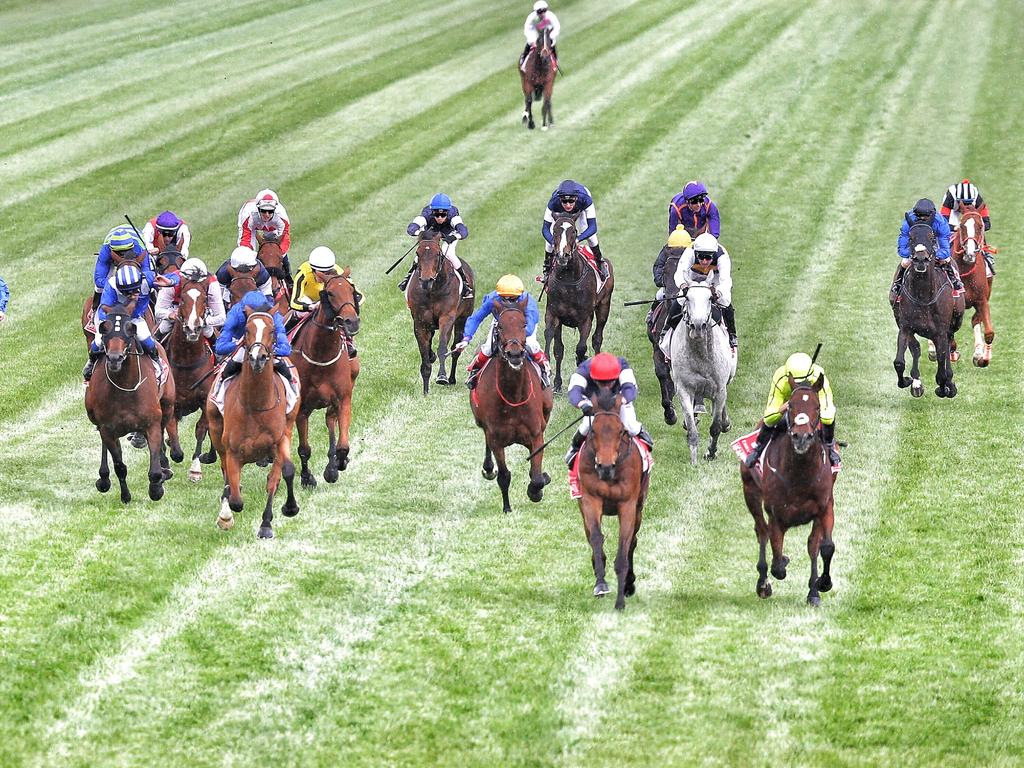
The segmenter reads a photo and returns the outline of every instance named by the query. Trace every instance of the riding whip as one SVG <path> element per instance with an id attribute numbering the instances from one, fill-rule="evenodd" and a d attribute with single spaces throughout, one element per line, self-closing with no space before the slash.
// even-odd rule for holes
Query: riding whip
<path id="1" fill-rule="evenodd" d="M 138 229 L 134 224 L 128 215 L 129 214 L 124 214 L 124 217 L 128 222 L 132 228 L 139 239 L 140 243 L 146 243 L 142 235 Z"/>
<path id="2" fill-rule="evenodd" d="M 412 250 L 416 248 L 418 244 L 418 240 L 403 255 L 386 270 L 385 275 L 390 274 L 412 251 Z"/>
<path id="3" fill-rule="evenodd" d="M 646 300 L 627 301 L 622 303 L 624 307 L 641 306 L 646 306 L 657 300 L 655 299 L 644 299 Z"/>
<path id="4" fill-rule="evenodd" d="M 539 448 L 532 452 L 525 460 L 529 461 L 536 455 L 541 452 L 552 443 L 556 439 L 566 431 L 580 422 L 586 415 L 581 413 L 581 415 L 560 430 L 550 439 Z"/>
<path id="5" fill-rule="evenodd" d="M 220 371 L 224 365 L 226 360 L 217 365 L 190 386 L 189 389 L 191 391 L 195 389 L 203 382 L 212 375 Z"/>
<path id="6" fill-rule="evenodd" d="M 811 362 L 812 366 L 813 366 L 822 348 L 822 344 L 823 343 L 819 342 L 812 357 Z"/>

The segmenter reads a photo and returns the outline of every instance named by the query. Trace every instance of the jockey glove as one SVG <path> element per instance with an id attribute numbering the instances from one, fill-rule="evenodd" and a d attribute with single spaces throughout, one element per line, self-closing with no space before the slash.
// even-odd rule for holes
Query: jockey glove
<path id="1" fill-rule="evenodd" d="M 580 409 L 585 417 L 592 417 L 594 412 L 593 405 L 589 399 L 583 399 L 580 404 Z"/>
<path id="2" fill-rule="evenodd" d="M 450 233 L 446 235 L 443 238 L 446 243 L 450 244 L 455 242 L 458 238 L 454 233 Z"/>

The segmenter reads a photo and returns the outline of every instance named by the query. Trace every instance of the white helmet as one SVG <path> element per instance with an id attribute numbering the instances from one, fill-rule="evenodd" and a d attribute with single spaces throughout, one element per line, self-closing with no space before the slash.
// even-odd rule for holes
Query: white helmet
<path id="1" fill-rule="evenodd" d="M 308 261 L 311 267 L 316 270 L 324 271 L 333 269 L 336 265 L 336 258 L 334 253 L 328 246 L 316 246 L 310 253 Z"/>
<path id="2" fill-rule="evenodd" d="M 256 253 L 253 249 L 246 246 L 237 246 L 231 254 L 230 263 L 231 267 L 236 268 L 246 266 L 255 266 L 257 259 Z"/>
<path id="3" fill-rule="evenodd" d="M 532 8 L 536 12 L 543 10 L 548 10 L 548 3 L 544 0 L 537 0 Z"/>
<path id="4" fill-rule="evenodd" d="M 694 239 L 692 246 L 694 252 L 702 252 L 713 253 L 717 252 L 719 246 L 716 237 L 707 231 Z"/>
<path id="5" fill-rule="evenodd" d="M 256 206 L 257 210 L 265 210 L 276 211 L 279 204 L 279 200 L 277 195 L 272 189 L 264 189 L 259 192 L 256 198 Z"/>
<path id="6" fill-rule="evenodd" d="M 195 257 L 190 257 L 184 261 L 180 268 L 180 273 L 184 275 L 194 274 L 195 277 L 200 278 L 208 276 L 208 269 L 203 261 Z"/>

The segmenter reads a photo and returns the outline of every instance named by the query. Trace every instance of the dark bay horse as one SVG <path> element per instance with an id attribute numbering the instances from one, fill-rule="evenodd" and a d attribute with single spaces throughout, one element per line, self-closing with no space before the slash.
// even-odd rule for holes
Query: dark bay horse
<path id="1" fill-rule="evenodd" d="M 762 598 L 770 597 L 773 589 L 767 577 L 766 546 L 770 539 L 773 554 L 771 572 L 776 579 L 785 579 L 789 558 L 783 554 L 784 536 L 789 528 L 812 523 L 807 545 L 811 566 L 807 602 L 812 605 L 820 605 L 820 593 L 831 591 L 830 563 L 835 550 L 832 539 L 834 478 L 826 449 L 820 437 L 820 393 L 823 381 L 820 377 L 813 386 L 798 385 L 791 380 L 792 393 L 784 409 L 786 433 L 772 439 L 762 454 L 763 470 L 751 469 L 739 463 L 745 500 L 753 519 L 759 546 L 757 593 Z M 819 551 L 823 561 L 823 572 L 818 574 Z"/>
<path id="2" fill-rule="evenodd" d="M 259 261 L 271 276 L 273 297 L 273 302 L 276 309 L 283 318 L 287 316 L 290 308 L 290 298 L 287 283 L 291 276 L 286 274 L 284 267 L 283 254 L 279 239 L 271 233 L 262 238 L 257 256 Z"/>
<path id="3" fill-rule="evenodd" d="M 235 267 L 229 266 L 228 271 L 231 276 L 231 281 L 229 285 L 229 295 L 228 299 L 225 303 L 225 311 L 229 310 L 231 306 L 239 302 L 248 292 L 259 290 L 253 271 L 244 271 Z"/>
<path id="4" fill-rule="evenodd" d="M 492 455 L 497 462 L 497 480 L 502 493 L 503 511 L 510 514 L 509 489 L 512 477 L 506 463 L 505 448 L 515 443 L 537 452 L 531 459 L 530 480 L 527 493 L 531 501 L 538 502 L 542 499 L 544 486 L 550 482 L 550 477 L 542 470 L 544 433 L 553 405 L 553 395 L 550 389 L 542 388 L 540 377 L 526 354 L 526 317 L 520 308 L 511 306 L 499 312 L 493 347 L 496 353 L 480 374 L 476 388 L 471 393 L 471 407 L 477 425 L 485 432 L 485 451 L 482 472 L 487 480 L 495 477 Z"/>
<path id="5" fill-rule="evenodd" d="M 301 383 L 301 405 L 297 419 L 301 465 L 301 482 L 304 487 L 316 487 L 317 482 L 308 466 L 311 450 L 308 434 L 308 420 L 313 410 L 326 409 L 326 422 L 329 433 L 328 463 L 322 476 L 329 483 L 337 482 L 339 470 L 344 470 L 348 462 L 352 396 L 355 380 L 359 372 L 359 359 L 349 355 L 349 339 L 358 333 L 360 325 L 358 304 L 350 277 L 351 271 L 347 266 L 342 273 L 328 278 L 321 288 L 319 304 L 314 314 L 297 333 L 293 341 L 292 361 L 297 369 Z"/>
<path id="6" fill-rule="evenodd" d="M 936 396 L 953 398 L 957 393 L 949 354 L 950 340 L 963 320 L 963 298 L 952 296 L 952 287 L 948 279 L 935 265 L 936 241 L 931 227 L 925 224 L 917 224 L 910 228 L 909 239 L 912 263 L 905 274 L 898 299 L 896 314 L 899 331 L 896 356 L 894 366 L 900 388 L 911 387 L 911 394 L 915 397 L 923 396 L 924 390 L 920 377 L 919 364 L 921 348 L 916 336 L 928 338 L 935 344 L 937 357 Z M 909 346 L 912 357 L 911 377 L 904 376 L 906 352 Z"/>
<path id="7" fill-rule="evenodd" d="M 293 427 L 300 407 L 298 402 L 288 412 L 283 383 L 274 370 L 275 322 L 270 312 L 248 311 L 244 337 L 245 359 L 241 373 L 227 383 L 223 415 L 211 398 L 207 400 L 206 413 L 212 442 L 220 458 L 224 484 L 221 508 L 217 523 L 222 530 L 230 529 L 234 523 L 233 514 L 243 510 L 240 484 L 242 467 L 246 464 L 268 459 L 272 461 L 267 480 L 267 500 L 258 534 L 258 538 L 272 538 L 273 499 L 283 475 L 287 488 L 287 499 L 281 511 L 287 518 L 295 515 L 300 511 L 293 492 L 294 466 L 290 457 Z"/>
<path id="8" fill-rule="evenodd" d="M 972 206 L 961 205 L 959 223 L 952 242 L 952 253 L 965 289 L 965 308 L 973 308 L 974 312 L 971 321 L 974 337 L 973 364 L 979 367 L 987 367 L 991 360 L 995 333 L 990 310 L 990 301 L 993 277 L 987 276 L 985 253 L 989 250 L 985 237 L 984 222 L 980 213 Z M 959 358 L 955 337 L 952 341 L 953 359 Z"/>
<path id="9" fill-rule="evenodd" d="M 90 419 L 98 428 L 103 445 L 96 489 L 105 494 L 110 488 L 108 452 L 113 461 L 115 473 L 119 483 L 122 502 L 127 503 L 132 499 L 127 483 L 127 468 L 122 457 L 120 438 L 134 431 L 142 432 L 147 438 L 150 455 L 149 476 L 149 498 L 157 501 L 164 495 L 163 482 L 171 477 L 163 447 L 164 430 L 177 441 L 174 419 L 175 383 L 170 375 L 161 389 L 153 365 L 140 349 L 130 311 L 122 305 L 113 306 L 99 327 L 105 352 L 101 371 L 96 370 L 85 392 L 85 408 Z"/>
<path id="10" fill-rule="evenodd" d="M 601 351 L 604 329 L 609 314 L 614 283 L 614 273 L 612 263 L 606 258 L 609 277 L 599 293 L 597 289 L 597 275 L 580 252 L 577 242 L 576 217 L 572 215 L 557 215 L 551 228 L 554 241 L 554 250 L 552 256 L 552 268 L 547 280 L 546 289 L 548 296 L 545 314 L 545 353 L 551 358 L 551 345 L 553 340 L 555 368 L 554 391 L 562 392 L 561 370 L 564 351 L 562 329 L 565 325 L 579 330 L 579 339 L 575 350 L 577 367 L 587 356 L 587 344 L 593 328 L 592 347 L 595 354 Z"/>
<path id="11" fill-rule="evenodd" d="M 519 69 L 525 105 L 522 121 L 531 131 L 535 126 L 532 110 L 533 101 L 543 98 L 542 113 L 542 131 L 554 124 L 551 101 L 554 82 L 557 70 L 552 51 L 549 30 L 545 28 L 538 38 L 537 42 L 526 58 L 525 62 Z"/>
<path id="12" fill-rule="evenodd" d="M 206 325 L 208 278 L 182 275 L 179 306 L 166 345 L 167 356 L 176 386 L 175 416 L 178 421 L 198 410 L 199 416 L 195 428 L 196 443 L 188 475 L 190 481 L 197 483 L 202 480 L 202 465 L 200 459 L 208 428 L 204 407 L 212 382 L 211 372 L 215 365 L 213 352 L 203 335 Z M 172 461 L 179 462 L 184 458 L 180 443 L 175 439 L 170 445 Z"/>
<path id="13" fill-rule="evenodd" d="M 420 372 L 423 384 L 424 395 L 428 394 L 432 364 L 436 359 L 440 365 L 435 382 L 440 385 L 454 385 L 457 362 L 461 352 L 454 347 L 461 340 L 466 321 L 473 310 L 474 299 L 463 299 L 457 274 L 449 261 L 442 253 L 442 235 L 428 228 L 421 235 L 416 248 L 417 264 L 406 291 L 407 302 L 413 321 L 413 328 L 421 356 Z M 463 258 L 463 271 L 470 282 L 474 281 L 473 271 Z M 436 355 L 433 349 L 434 332 L 440 333 Z M 446 371 L 446 359 L 450 351 L 451 357 L 450 376 Z"/>
<path id="14" fill-rule="evenodd" d="M 587 540 L 592 550 L 592 562 L 595 575 L 594 595 L 600 597 L 610 592 L 605 577 L 604 535 L 601 530 L 602 517 L 606 515 L 619 517 L 619 543 L 614 565 L 617 578 L 617 593 L 615 609 L 625 609 L 625 598 L 635 594 L 635 578 L 633 559 L 649 484 L 649 473 L 644 473 L 640 450 L 625 428 L 618 413 L 623 399 L 614 394 L 609 385 L 599 391 L 589 434 L 581 449 L 579 463 L 580 508 Z"/>
<path id="15" fill-rule="evenodd" d="M 671 362 L 660 349 L 659 342 L 676 288 L 672 284 L 679 260 L 685 248 L 671 248 L 668 252 L 663 273 L 669 285 L 664 288 L 666 298 L 653 302 L 646 322 L 648 338 L 652 346 L 655 375 L 660 385 L 662 407 L 666 424 L 673 425 L 677 422 L 677 415 L 674 406 L 675 389 L 671 372 Z"/>

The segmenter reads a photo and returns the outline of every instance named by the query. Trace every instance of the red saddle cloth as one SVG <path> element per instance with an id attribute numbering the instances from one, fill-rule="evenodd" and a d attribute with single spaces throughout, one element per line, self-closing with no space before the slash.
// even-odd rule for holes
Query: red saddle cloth
<path id="1" fill-rule="evenodd" d="M 583 452 L 582 447 L 574 458 L 572 467 L 569 469 L 568 476 L 570 495 L 572 499 L 578 499 L 582 497 L 582 493 L 579 482 L 579 463 Z M 632 438 L 635 445 L 641 453 L 643 472 L 645 475 L 650 473 L 654 463 L 653 454 L 652 450 L 642 441 L 635 436 Z"/>
<path id="2" fill-rule="evenodd" d="M 730 446 L 742 463 L 751 451 L 759 433 L 759 429 L 742 436 L 732 442 Z M 755 472 L 759 475 L 763 470 L 763 463 L 767 448 L 766 445 L 766 450 L 762 452 L 754 468 Z M 832 474 L 838 474 L 841 469 L 841 465 L 831 467 Z"/>

